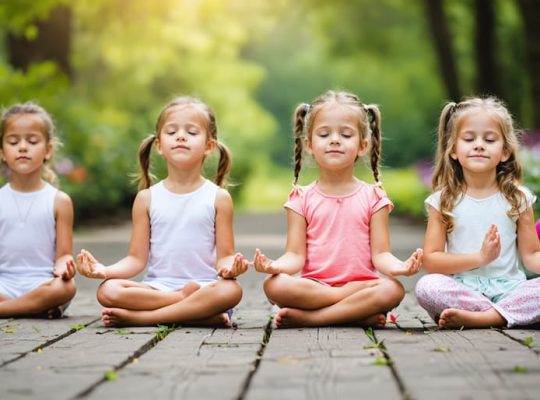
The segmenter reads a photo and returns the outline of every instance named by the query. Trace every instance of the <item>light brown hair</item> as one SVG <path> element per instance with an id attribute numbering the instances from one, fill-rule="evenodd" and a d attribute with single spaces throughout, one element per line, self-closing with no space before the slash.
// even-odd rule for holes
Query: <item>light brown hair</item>
<path id="1" fill-rule="evenodd" d="M 328 91 L 317 98 L 310 104 L 302 103 L 295 108 L 294 117 L 294 137 L 295 141 L 294 152 L 294 184 L 297 184 L 302 165 L 304 137 L 310 142 L 312 135 L 313 122 L 318 112 L 325 107 L 331 104 L 345 105 L 356 111 L 358 115 L 358 129 L 362 140 L 367 140 L 371 143 L 370 158 L 370 165 L 373 173 L 374 181 L 379 182 L 380 175 L 379 168 L 381 156 L 381 117 L 379 109 L 376 105 L 366 105 L 362 103 L 356 95 L 346 92 Z"/>
<path id="2" fill-rule="evenodd" d="M 152 144 L 157 140 L 167 116 L 173 108 L 180 106 L 191 105 L 198 107 L 203 112 L 207 119 L 207 129 L 208 139 L 214 139 L 220 154 L 219 157 L 215 182 L 218 186 L 223 187 L 227 186 L 226 178 L 232 166 L 232 160 L 230 152 L 226 146 L 217 139 L 217 125 L 214 112 L 203 102 L 199 98 L 188 96 L 184 96 L 175 98 L 163 107 L 158 117 L 155 128 L 155 133 L 149 136 L 143 140 L 139 148 L 139 163 L 140 167 L 139 182 L 139 190 L 149 188 L 153 182 L 153 177 L 150 172 L 151 171 L 150 158 Z"/>
<path id="3" fill-rule="evenodd" d="M 24 115 L 26 114 L 38 116 L 42 122 L 42 132 L 45 138 L 47 144 L 51 144 L 53 148 L 53 153 L 60 144 L 52 118 L 46 110 L 35 102 L 28 101 L 28 102 L 15 104 L 3 110 L 0 120 L 0 149 L 3 145 L 3 139 L 10 117 Z M 51 158 L 44 160 L 41 174 L 44 179 L 56 186 L 58 185 L 58 178 L 52 166 L 52 155 Z M 5 164 L 3 160 L 1 164 Z"/>
<path id="4" fill-rule="evenodd" d="M 451 155 L 455 150 L 459 129 L 464 118 L 473 110 L 481 110 L 489 114 L 498 123 L 504 144 L 503 150 L 508 154 L 508 159 L 499 163 L 496 168 L 496 179 L 499 190 L 512 206 L 508 213 L 509 217 L 515 217 L 519 215 L 520 204 L 524 204 L 525 197 L 519 187 L 522 177 L 522 169 L 516 155 L 519 149 L 519 131 L 515 128 L 513 119 L 503 102 L 494 97 L 480 98 L 476 97 L 466 99 L 459 103 L 450 102 L 445 105 L 440 116 L 438 131 L 438 140 L 434 171 L 432 177 L 433 191 L 441 191 L 440 200 L 440 211 L 443 223 L 450 233 L 454 227 L 454 222 L 451 213 L 466 189 L 466 185 L 462 168 L 458 161 L 453 159 Z"/>

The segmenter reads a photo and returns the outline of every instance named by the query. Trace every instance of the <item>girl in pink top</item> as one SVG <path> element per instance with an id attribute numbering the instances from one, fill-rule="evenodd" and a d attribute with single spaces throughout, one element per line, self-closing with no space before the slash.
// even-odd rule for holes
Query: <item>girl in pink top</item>
<path id="1" fill-rule="evenodd" d="M 269 274 L 264 284 L 265 293 L 271 302 L 282 307 L 275 319 L 277 327 L 318 326 L 346 323 L 357 323 L 363 326 L 384 326 L 386 319 L 385 313 L 398 305 L 404 296 L 404 288 L 394 277 L 398 275 L 411 275 L 419 271 L 423 251 L 417 250 L 404 262 L 391 255 L 389 239 L 388 220 L 392 205 L 379 183 L 379 164 L 381 145 L 379 109 L 373 105 L 365 105 L 353 94 L 329 91 L 310 104 L 302 104 L 295 110 L 295 177 L 293 189 L 286 204 L 288 219 L 288 234 L 285 254 L 276 260 L 268 259 L 258 248 L 253 263 L 257 271 Z M 296 187 L 301 166 L 304 145 L 318 166 L 319 178 L 308 186 Z M 370 161 L 376 184 L 370 185 L 357 179 L 353 174 L 356 160 L 367 153 L 371 144 Z M 378 272 L 388 276 L 381 279 Z M 291 276 L 300 271 L 300 277 Z"/>

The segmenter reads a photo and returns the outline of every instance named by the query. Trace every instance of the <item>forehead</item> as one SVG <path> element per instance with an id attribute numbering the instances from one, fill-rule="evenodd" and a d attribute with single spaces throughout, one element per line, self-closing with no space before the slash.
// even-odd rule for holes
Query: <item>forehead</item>
<path id="1" fill-rule="evenodd" d="M 349 106 L 335 103 L 331 103 L 322 107 L 316 114 L 312 124 L 315 129 L 317 126 L 328 125 L 330 126 L 335 125 L 343 125 L 345 124 L 355 126 L 359 123 L 360 114 L 359 110 Z"/>
<path id="2" fill-rule="evenodd" d="M 471 110 L 464 113 L 458 122 L 457 130 L 460 132 L 469 130 L 474 131 L 493 131 L 497 132 L 502 133 L 500 120 L 497 115 L 486 110 L 481 108 L 476 108 Z"/>
<path id="3" fill-rule="evenodd" d="M 171 107 L 166 113 L 163 120 L 163 125 L 168 124 L 177 124 L 181 125 L 188 124 L 195 124 L 205 128 L 208 124 L 208 118 L 206 112 L 198 106 L 191 104 L 187 104 L 185 105 L 180 105 Z"/>
<path id="4" fill-rule="evenodd" d="M 5 125 L 5 133 L 26 133 L 30 132 L 35 133 L 43 133 L 45 127 L 43 119 L 39 115 L 33 114 L 15 114 L 7 118 Z"/>

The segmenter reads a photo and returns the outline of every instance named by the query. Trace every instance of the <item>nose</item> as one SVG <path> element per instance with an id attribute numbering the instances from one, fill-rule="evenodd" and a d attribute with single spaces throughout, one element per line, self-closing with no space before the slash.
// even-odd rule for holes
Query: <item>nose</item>
<path id="1" fill-rule="evenodd" d="M 330 135 L 330 143 L 335 144 L 339 144 L 340 142 L 340 135 L 336 132 L 335 132 Z"/>
<path id="2" fill-rule="evenodd" d="M 186 133 L 183 129 L 179 129 L 176 134 L 176 138 L 174 138 L 178 141 L 185 141 L 186 139 Z"/>
<path id="3" fill-rule="evenodd" d="M 484 143 L 482 139 L 480 138 L 479 138 L 474 141 L 474 148 L 478 150 L 479 149 L 484 149 Z"/>

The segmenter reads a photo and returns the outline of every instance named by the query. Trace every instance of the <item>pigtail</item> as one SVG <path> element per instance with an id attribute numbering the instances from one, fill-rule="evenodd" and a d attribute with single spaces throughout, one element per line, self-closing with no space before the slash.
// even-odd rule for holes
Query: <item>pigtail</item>
<path id="1" fill-rule="evenodd" d="M 226 178 L 231 169 L 232 165 L 232 159 L 231 154 L 229 150 L 225 144 L 217 140 L 216 144 L 220 154 L 217 169 L 217 173 L 215 183 L 219 186 L 223 188 L 227 186 L 228 182 L 227 182 Z"/>
<path id="2" fill-rule="evenodd" d="M 436 152 L 436 165 L 435 165 L 432 177 L 432 184 L 433 190 L 438 190 L 443 183 L 442 180 L 446 164 L 445 159 L 447 156 L 448 143 L 451 137 L 451 129 L 449 129 L 449 122 L 456 109 L 457 104 L 453 102 L 449 102 L 443 109 L 439 120 L 438 131 L 437 149 Z"/>
<path id="3" fill-rule="evenodd" d="M 48 164 L 48 160 L 46 160 L 44 166 L 43 164 L 42 173 L 42 177 L 52 185 L 56 187 L 60 186 L 59 185 L 59 182 L 58 177 L 53 168 L 49 165 Z"/>
<path id="4" fill-rule="evenodd" d="M 310 109 L 310 105 L 306 103 L 301 103 L 296 109 L 294 113 L 294 137 L 295 141 L 294 150 L 294 154 L 293 158 L 294 162 L 294 181 L 293 183 L 295 186 L 298 182 L 299 175 L 302 167 L 304 131 L 305 121 L 307 115 Z"/>
<path id="5" fill-rule="evenodd" d="M 370 163 L 374 178 L 375 182 L 379 182 L 380 174 L 379 170 L 380 166 L 381 152 L 382 143 L 381 142 L 381 115 L 379 110 L 376 105 L 366 105 L 365 108 L 371 133 L 371 140 Z"/>
<path id="6" fill-rule="evenodd" d="M 140 146 L 138 151 L 139 167 L 139 180 L 138 189 L 140 190 L 149 188 L 152 184 L 155 177 L 151 174 L 150 169 L 151 152 L 152 146 L 157 137 L 156 135 L 152 134 L 143 140 Z"/>

